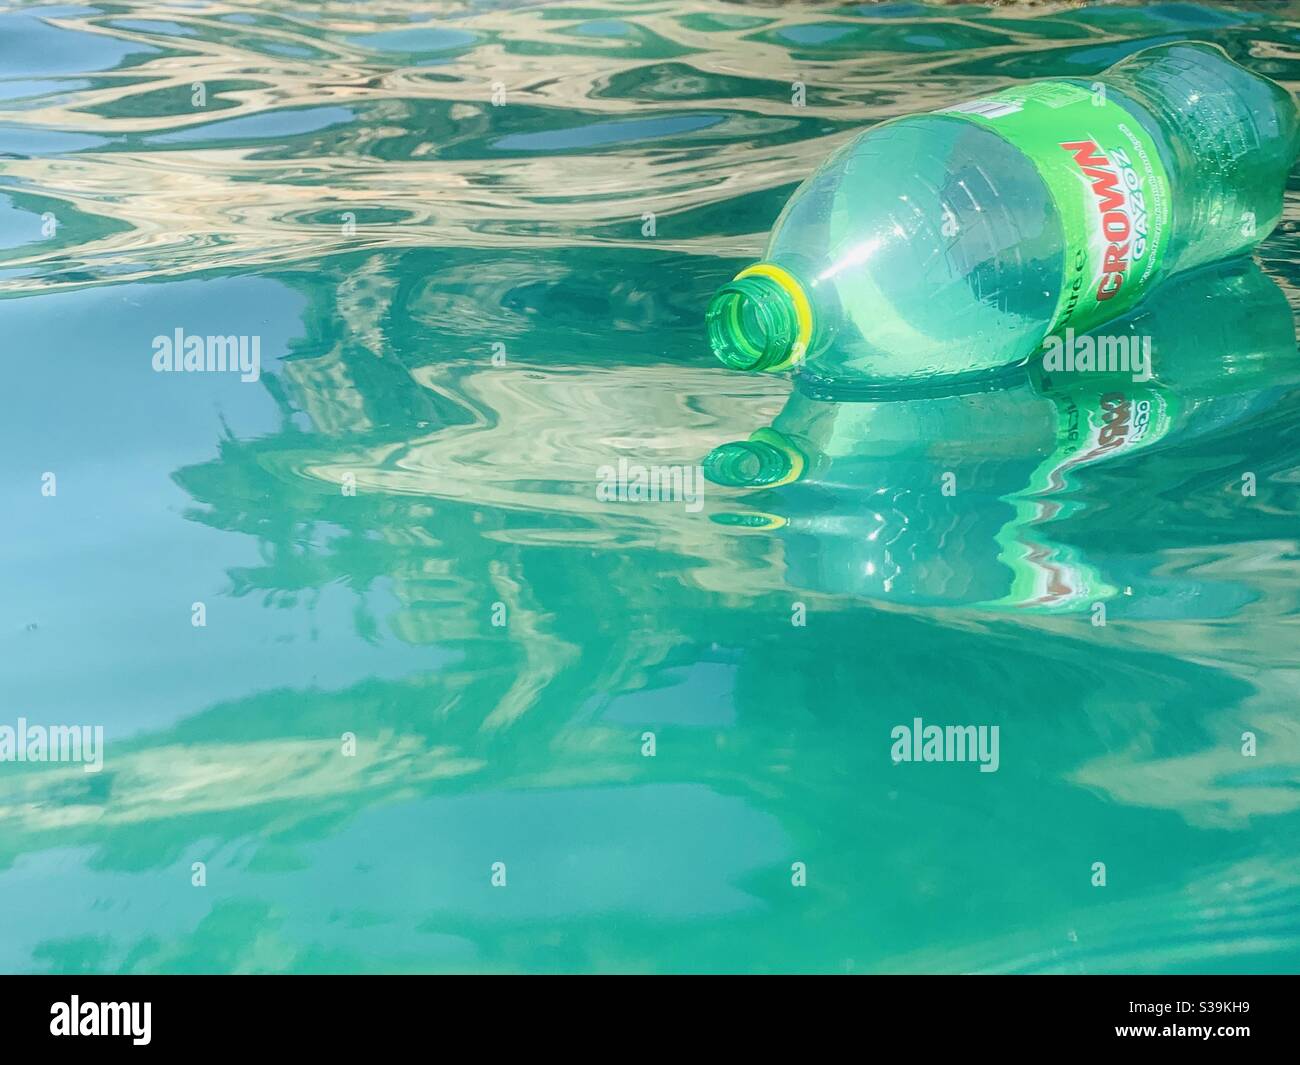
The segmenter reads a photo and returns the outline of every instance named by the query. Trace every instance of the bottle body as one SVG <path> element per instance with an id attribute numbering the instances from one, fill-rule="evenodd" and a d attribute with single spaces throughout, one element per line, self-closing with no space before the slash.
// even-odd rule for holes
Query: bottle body
<path id="1" fill-rule="evenodd" d="M 1099 80 L 1151 134 L 1159 149 L 1172 187 L 1169 248 L 1163 273 L 1170 274 L 1246 252 L 1272 232 L 1281 218 L 1286 180 L 1300 147 L 1300 122 L 1293 97 L 1287 89 L 1236 64 L 1214 45 L 1178 43 L 1142 50 L 1111 67 Z"/>
<path id="2" fill-rule="evenodd" d="M 747 293 L 719 296 L 710 307 L 710 337 L 716 354 L 733 369 L 792 370 L 822 383 L 883 382 L 984 372 L 1028 359 L 1047 335 L 1069 327 L 1083 332 L 1130 309 L 1162 276 L 1239 253 L 1267 235 L 1280 219 L 1285 178 L 1300 144 L 1296 107 L 1285 89 L 1238 66 L 1213 45 L 1175 44 L 1143 50 L 1096 79 L 1038 82 L 944 111 L 885 122 L 844 145 L 796 191 L 772 230 L 754 300 L 768 307 L 775 330 L 746 315 Z M 749 324 L 768 342 L 757 356 L 733 358 L 727 340 Z"/>
<path id="3" fill-rule="evenodd" d="M 897 119 L 846 144 L 796 192 L 774 228 L 763 260 L 781 264 L 804 283 L 820 327 L 797 369 L 828 381 L 904 379 L 991 369 L 1023 358 L 1046 333 L 1060 295 L 1066 252 L 1065 236 L 1049 190 L 1030 158 L 996 133 L 959 118 L 935 114 Z M 898 159 L 910 161 L 906 176 L 899 173 Z"/>

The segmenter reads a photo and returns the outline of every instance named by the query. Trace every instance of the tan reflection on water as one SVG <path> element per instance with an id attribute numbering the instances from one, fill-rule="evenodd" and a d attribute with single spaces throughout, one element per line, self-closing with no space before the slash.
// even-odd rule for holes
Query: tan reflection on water
<path id="1" fill-rule="evenodd" d="M 954 53 L 908 55 L 903 76 L 895 53 L 801 58 L 754 35 L 819 17 L 816 9 L 746 8 L 764 23 L 707 32 L 684 25 L 684 17 L 736 18 L 734 3 L 670 0 L 649 10 L 613 7 L 605 16 L 633 27 L 626 38 L 574 35 L 585 17 L 557 17 L 541 7 L 466 13 L 464 5 L 386 2 L 365 4 L 133 5 L 114 15 L 48 15 L 50 24 L 162 49 L 132 66 L 87 77 L 91 84 L 0 115 L 7 124 L 110 138 L 210 129 L 211 147 L 153 145 L 3 159 L 0 169 L 22 189 L 32 189 L 124 228 L 70 248 L 35 248 L 7 264 L 30 275 L 0 281 L 0 291 L 23 292 L 87 283 L 86 273 L 108 272 L 116 282 L 226 268 L 282 266 L 308 258 L 374 247 L 470 246 L 511 248 L 609 245 L 735 256 L 757 252 L 765 234 L 689 235 L 671 225 L 672 215 L 800 181 L 852 128 L 773 143 L 773 134 L 822 117 L 857 128 L 897 113 L 897 97 L 906 94 L 910 111 L 950 102 L 953 89 L 937 75 Z M 673 136 L 674 147 L 656 144 L 649 130 L 641 139 L 587 149 L 505 155 L 497 145 L 512 107 L 556 115 L 553 125 L 567 129 L 612 120 L 706 116 L 710 126 Z M 319 132 L 334 148 L 278 160 L 279 138 L 223 132 L 224 123 L 301 108 L 350 108 L 352 119 Z M 679 97 L 625 99 L 608 91 L 611 78 L 667 62 L 701 77 L 758 79 L 772 92 L 732 97 L 685 92 Z M 437 65 L 419 66 L 419 57 L 369 50 L 353 39 L 371 33 L 432 28 L 475 34 L 475 44 L 441 53 Z M 456 158 L 446 158 L 436 133 L 421 140 L 422 116 L 434 112 L 456 133 Z M 173 36 L 115 25 L 136 16 L 196 28 L 194 36 Z M 398 218 L 344 232 L 342 215 L 378 209 Z M 169 92 L 165 113 L 125 114 L 139 96 Z M 276 24 L 255 26 L 222 22 L 222 17 L 252 10 L 276 16 Z M 806 107 L 793 107 L 789 88 L 796 79 L 819 85 Z M 205 108 L 177 109 L 199 81 L 212 89 Z M 310 48 L 321 55 L 297 59 L 262 50 L 268 46 Z M 400 135 L 409 139 L 391 162 L 373 153 Z M 662 219 L 654 236 L 640 236 L 641 217 L 648 210 Z M 507 106 L 492 107 L 493 84 L 505 85 Z M 213 39 L 214 31 L 249 38 L 246 45 Z M 1009 54 L 1026 45 L 1007 29 Z M 250 87 L 220 88 L 230 81 L 256 83 Z M 836 22 L 866 23 L 835 12 Z"/>

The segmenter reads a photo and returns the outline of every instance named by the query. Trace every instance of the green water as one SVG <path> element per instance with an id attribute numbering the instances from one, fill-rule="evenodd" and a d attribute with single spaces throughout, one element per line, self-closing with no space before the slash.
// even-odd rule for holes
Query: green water
<path id="1" fill-rule="evenodd" d="M 708 353 L 701 315 L 711 293 L 758 253 L 794 185 L 859 128 L 1039 76 L 1088 77 L 1142 46 L 1183 37 L 1205 40 L 1293 89 L 1300 83 L 1300 5 L 1059 8 L 747 5 L 708 0 L 525 6 L 378 2 L 10 5 L 0 10 L 0 325 L 4 594 L 0 601 L 0 725 L 102 725 L 104 766 L 0 762 L 0 971 L 404 971 L 1294 971 L 1300 963 L 1299 386 L 1290 312 L 1300 292 L 1293 193 L 1247 305 L 1211 286 L 1168 296 L 1153 332 L 1177 419 L 1157 442 L 1075 470 L 1046 496 L 1030 490 L 1052 454 L 1053 407 L 1021 377 L 966 396 L 815 405 L 780 378 L 726 373 Z M 801 480 L 760 491 L 706 484 L 702 501 L 600 498 L 601 466 L 697 466 L 712 449 L 773 424 L 820 443 Z M 891 762 L 891 731 L 916 719 L 1000 729 L 999 764 Z M 154 371 L 155 339 L 183 334 L 259 337 L 260 375 Z M 1068 572 L 1088 593 L 1064 603 L 1025 593 L 1043 572 Z"/>

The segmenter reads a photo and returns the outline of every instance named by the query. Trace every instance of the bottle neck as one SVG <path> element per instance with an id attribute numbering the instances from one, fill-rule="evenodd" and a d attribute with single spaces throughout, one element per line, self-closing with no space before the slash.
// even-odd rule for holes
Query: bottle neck
<path id="1" fill-rule="evenodd" d="M 758 263 L 741 272 L 734 280 L 721 287 L 710 302 L 706 315 L 708 334 L 713 354 L 730 369 L 754 372 L 771 372 L 789 368 L 803 357 L 812 332 L 812 308 L 802 287 L 792 275 L 774 264 Z"/>

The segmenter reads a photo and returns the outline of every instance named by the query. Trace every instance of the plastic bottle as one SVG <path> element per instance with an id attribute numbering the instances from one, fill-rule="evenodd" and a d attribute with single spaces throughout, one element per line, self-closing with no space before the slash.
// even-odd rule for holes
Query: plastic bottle
<path id="1" fill-rule="evenodd" d="M 1241 253 L 1265 237 L 1281 219 L 1283 187 L 1300 145 L 1300 123 L 1288 90 L 1235 64 L 1216 45 L 1175 43 L 1138 51 L 1096 78 L 1034 82 L 943 111 L 897 119 L 868 130 L 836 151 L 792 196 L 773 228 L 766 255 L 719 290 L 708 307 L 707 328 L 713 352 L 730 369 L 795 370 L 800 375 L 842 385 L 980 372 L 1025 360 L 1049 334 L 1070 327 L 1082 333 L 1129 309 L 1162 276 Z"/>
<path id="2" fill-rule="evenodd" d="M 1186 467 L 1168 459 L 1145 465 L 1146 479 L 1133 478 L 1131 505 L 1106 501 L 1123 533 L 1107 544 L 1114 557 L 1100 557 L 1062 539 L 1063 523 L 1083 507 L 1076 491 L 1089 468 L 1146 450 L 1202 438 L 1270 410 L 1300 382 L 1293 317 L 1284 293 L 1251 259 L 1205 266 L 1165 286 L 1107 329 L 1150 338 L 1152 377 L 1084 372 L 1045 374 L 1037 360 L 1011 384 L 971 380 L 945 391 L 903 384 L 868 401 L 827 402 L 796 388 L 774 423 L 741 440 L 719 445 L 704 461 L 705 475 L 712 483 L 748 491 L 718 521 L 771 530 L 784 541 L 787 576 L 798 587 L 913 605 L 958 605 L 1052 613 L 1079 611 L 1138 587 L 1140 595 L 1122 600 L 1125 613 L 1176 614 L 1200 586 L 1135 571 L 1130 535 L 1158 484 L 1151 477 L 1178 478 Z M 1226 586 L 1217 589 L 1225 611 L 1236 603 Z M 1200 612 L 1213 611 L 1212 596 L 1200 600 Z"/>

